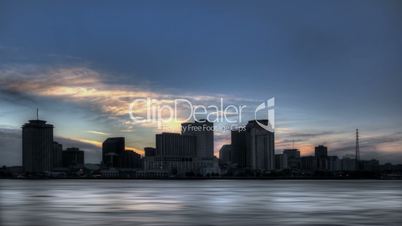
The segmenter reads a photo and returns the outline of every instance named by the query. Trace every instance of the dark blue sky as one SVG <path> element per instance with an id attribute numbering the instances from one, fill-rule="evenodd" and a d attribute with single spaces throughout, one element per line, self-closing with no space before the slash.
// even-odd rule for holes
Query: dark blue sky
<path id="1" fill-rule="evenodd" d="M 43 70 L 81 67 L 101 74 L 108 84 L 134 86 L 149 91 L 160 91 L 177 95 L 225 95 L 260 100 L 276 96 L 280 118 L 298 123 L 294 125 L 285 125 L 298 130 L 317 130 L 352 131 L 356 127 L 385 134 L 400 132 L 402 109 L 401 99 L 402 69 L 402 2 L 373 0 L 329 1 L 166 1 L 0 1 L 0 66 L 3 70 L 2 79 L 8 79 L 5 71 L 27 69 Z M 3 113 L 2 123 L 8 125 L 27 119 L 27 115 L 14 116 Z M 8 102 L 3 105 L 2 111 L 18 108 L 18 103 L 13 105 Z M 62 130 L 60 135 L 69 136 L 74 132 Z M 63 108 L 72 109 L 67 100 Z M 52 106 L 52 100 L 47 100 L 48 106 Z M 132 146 L 138 145 L 132 140 Z"/>

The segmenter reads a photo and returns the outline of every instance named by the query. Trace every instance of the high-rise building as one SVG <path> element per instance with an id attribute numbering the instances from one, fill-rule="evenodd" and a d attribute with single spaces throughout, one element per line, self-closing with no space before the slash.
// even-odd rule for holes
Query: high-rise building
<path id="1" fill-rule="evenodd" d="M 38 120 L 31 120 L 27 123 L 22 126 L 22 157 L 23 167 L 25 172 L 33 173 L 37 173 L 47 171 L 51 171 L 53 167 L 53 125 L 49 124 L 42 120 L 36 119 Z"/>
<path id="2" fill-rule="evenodd" d="M 253 120 L 248 122 L 246 126 L 247 147 L 246 158 L 246 167 L 254 170 L 258 169 L 259 170 L 274 170 L 274 133 L 265 129 L 258 124 L 259 123 L 266 125 L 270 125 L 269 124 L 268 120 Z"/>
<path id="3" fill-rule="evenodd" d="M 288 159 L 286 154 L 284 153 L 282 154 L 276 154 L 275 157 L 275 169 L 281 170 L 289 168 L 288 167 L 288 161 L 287 161 Z"/>
<path id="4" fill-rule="evenodd" d="M 156 148 L 150 147 L 145 147 L 144 150 L 145 157 L 149 157 L 157 155 L 156 154 Z"/>
<path id="5" fill-rule="evenodd" d="M 232 162 L 232 148 L 231 148 L 232 146 L 228 144 L 222 146 L 219 152 L 219 160 L 220 158 L 221 162 L 226 163 Z"/>
<path id="6" fill-rule="evenodd" d="M 315 171 L 317 168 L 317 162 L 315 157 L 313 156 L 303 156 L 305 157 L 301 157 L 301 168 L 304 170 Z"/>
<path id="7" fill-rule="evenodd" d="M 174 133 L 163 133 L 156 135 L 156 156 L 152 158 L 154 162 L 147 162 L 148 170 L 163 170 L 170 174 L 175 175 L 183 175 L 190 172 L 193 172 L 194 168 L 194 160 L 197 154 L 196 151 L 196 136 L 185 135 Z"/>
<path id="8" fill-rule="evenodd" d="M 239 130 L 232 130 L 231 133 L 231 141 L 232 163 L 236 164 L 238 168 L 245 168 L 246 166 L 246 162 L 247 142 L 247 136 L 246 131 L 242 129 L 237 129 Z"/>
<path id="9" fill-rule="evenodd" d="M 58 142 L 53 142 L 53 167 L 56 168 L 61 167 L 63 166 L 62 157 L 62 153 L 63 149 L 62 144 L 56 143 Z"/>
<path id="10" fill-rule="evenodd" d="M 202 159 L 212 159 L 214 156 L 214 132 L 213 123 L 206 120 L 201 120 L 191 123 L 184 123 L 180 126 L 182 126 L 182 134 L 184 135 L 188 135 L 195 136 L 196 138 L 196 148 L 197 158 Z"/>
<path id="11" fill-rule="evenodd" d="M 72 148 L 68 148 L 62 152 L 63 167 L 70 168 L 76 168 L 83 167 L 84 165 L 85 160 L 84 159 L 84 151 L 80 150 L 79 148 L 73 147 Z"/>
<path id="12" fill-rule="evenodd" d="M 108 138 L 103 142 L 102 147 L 102 164 L 108 167 L 119 168 L 120 166 L 120 154 L 124 152 L 125 148 L 125 138 L 123 137 L 116 137 L 112 138 Z"/>
<path id="13" fill-rule="evenodd" d="M 315 147 L 315 155 L 317 163 L 316 165 L 318 170 L 328 170 L 328 151 L 326 146 L 320 145 Z"/>
<path id="14" fill-rule="evenodd" d="M 141 155 L 131 150 L 126 150 L 120 154 L 120 167 L 122 168 L 133 169 L 137 169 L 142 168 L 142 162 Z"/>
<path id="15" fill-rule="evenodd" d="M 283 154 L 286 156 L 287 160 L 287 167 L 291 169 L 299 169 L 301 168 L 300 155 L 300 151 L 297 149 L 284 149 Z"/>

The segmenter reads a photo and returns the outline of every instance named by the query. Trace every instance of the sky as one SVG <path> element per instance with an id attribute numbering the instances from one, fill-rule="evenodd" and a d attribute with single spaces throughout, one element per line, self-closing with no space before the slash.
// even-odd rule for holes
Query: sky
<path id="1" fill-rule="evenodd" d="M 101 156 L 101 144 L 107 137 L 125 136 L 127 148 L 141 153 L 144 147 L 155 145 L 155 134 L 168 130 L 179 131 L 179 122 L 168 122 L 164 131 L 151 123 L 133 123 L 128 113 L 130 102 L 137 98 L 154 98 L 161 103 L 167 103 L 176 98 L 185 98 L 197 104 L 216 104 L 222 97 L 227 104 L 255 106 L 271 97 L 275 97 L 275 124 L 276 152 L 280 153 L 284 148 L 299 148 L 304 156 L 312 154 L 316 145 L 328 145 L 329 153 L 340 157 L 354 153 L 355 141 L 355 129 L 359 128 L 361 157 L 365 159 L 376 158 L 383 162 L 402 163 L 402 1 L 358 0 L 344 1 L 316 0 L 290 1 L 224 1 L 161 1 L 8 1 L 0 0 L 0 165 L 21 165 L 21 125 L 36 117 L 36 108 L 40 109 L 40 117 L 55 126 L 55 139 L 66 147 L 77 146 L 86 151 L 86 162 L 99 163 Z M 215 131 L 215 154 L 223 144 L 230 143 L 230 131 Z M 140 106 L 135 106 L 135 113 L 145 113 Z M 253 119 L 250 111 L 244 119 Z"/>

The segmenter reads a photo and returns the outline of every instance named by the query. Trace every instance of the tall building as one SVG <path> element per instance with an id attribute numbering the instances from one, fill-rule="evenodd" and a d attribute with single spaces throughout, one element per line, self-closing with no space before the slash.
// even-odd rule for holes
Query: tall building
<path id="1" fill-rule="evenodd" d="M 222 146 L 219 152 L 219 160 L 220 158 L 221 162 L 226 163 L 232 162 L 232 148 L 231 148 L 232 146 L 228 144 Z"/>
<path id="2" fill-rule="evenodd" d="M 38 120 L 31 120 L 27 123 L 22 126 L 22 157 L 23 167 L 25 172 L 33 173 L 37 173 L 47 171 L 51 171 L 53 167 L 53 125 L 49 124 L 42 120 L 36 119 Z"/>
<path id="3" fill-rule="evenodd" d="M 156 148 L 150 147 L 145 147 L 144 150 L 145 157 L 149 157 L 157 155 L 156 154 Z"/>
<path id="4" fill-rule="evenodd" d="M 328 151 L 326 146 L 320 145 L 315 147 L 315 155 L 317 163 L 316 165 L 318 170 L 328 170 Z"/>
<path id="5" fill-rule="evenodd" d="M 247 142 L 247 134 L 245 130 L 240 129 L 238 130 L 233 130 L 232 129 L 231 134 L 232 162 L 237 165 L 238 168 L 245 168 L 246 166 L 246 162 Z"/>
<path id="6" fill-rule="evenodd" d="M 78 148 L 72 147 L 73 148 L 68 148 L 62 152 L 63 167 L 70 168 L 74 168 L 83 167 L 85 162 L 84 157 L 84 151 L 83 151 Z"/>
<path id="7" fill-rule="evenodd" d="M 53 142 L 53 167 L 56 168 L 61 167 L 63 166 L 62 157 L 62 153 L 63 149 L 62 144 L 56 143 L 58 142 Z"/>
<path id="8" fill-rule="evenodd" d="M 303 156 L 305 157 L 301 157 L 301 168 L 304 170 L 315 171 L 317 168 L 317 162 L 315 157 L 313 156 Z"/>
<path id="9" fill-rule="evenodd" d="M 103 142 L 102 147 L 102 164 L 108 167 L 119 168 L 120 166 L 120 157 L 121 153 L 123 153 L 125 149 L 125 138 L 123 137 L 116 137 L 112 138 L 108 138 Z"/>
<path id="10" fill-rule="evenodd" d="M 165 171 L 170 174 L 175 175 L 184 175 L 194 171 L 194 161 L 197 155 L 196 150 L 196 137 L 194 136 L 185 135 L 174 133 L 164 133 L 156 135 L 156 157 L 151 157 L 153 161 L 147 161 L 148 170 L 161 170 Z"/>
<path id="11" fill-rule="evenodd" d="M 286 156 L 287 160 L 287 167 L 291 169 L 299 169 L 301 168 L 300 151 L 297 149 L 284 149 L 283 154 Z"/>
<path id="12" fill-rule="evenodd" d="M 253 120 L 248 122 L 246 126 L 247 147 L 246 158 L 246 167 L 254 170 L 258 169 L 259 170 L 274 170 L 274 133 L 263 128 L 257 123 L 257 120 Z M 265 125 L 269 124 L 268 120 L 258 120 L 258 122 Z"/>
<path id="13" fill-rule="evenodd" d="M 288 167 L 288 159 L 286 154 L 284 153 L 282 154 L 276 154 L 275 157 L 275 169 L 281 170 L 289 168 Z"/>
<path id="14" fill-rule="evenodd" d="M 131 150 L 126 150 L 120 154 L 120 167 L 122 168 L 133 169 L 137 169 L 142 168 L 142 162 L 141 155 Z"/>
<path id="15" fill-rule="evenodd" d="M 214 157 L 214 132 L 213 123 L 206 120 L 201 120 L 191 123 L 184 123 L 180 126 L 182 126 L 182 134 L 184 135 L 188 135 L 195 136 L 196 138 L 196 148 L 197 158 L 202 159 L 210 159 Z"/>

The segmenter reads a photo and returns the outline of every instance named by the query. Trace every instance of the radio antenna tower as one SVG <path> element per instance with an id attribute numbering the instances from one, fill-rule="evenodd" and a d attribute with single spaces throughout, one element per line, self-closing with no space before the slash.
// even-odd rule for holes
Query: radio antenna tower
<path id="1" fill-rule="evenodd" d="M 356 131 L 356 141 L 355 152 L 355 156 L 356 164 L 358 164 L 360 160 L 360 154 L 359 139 L 359 132 L 357 128 Z"/>

